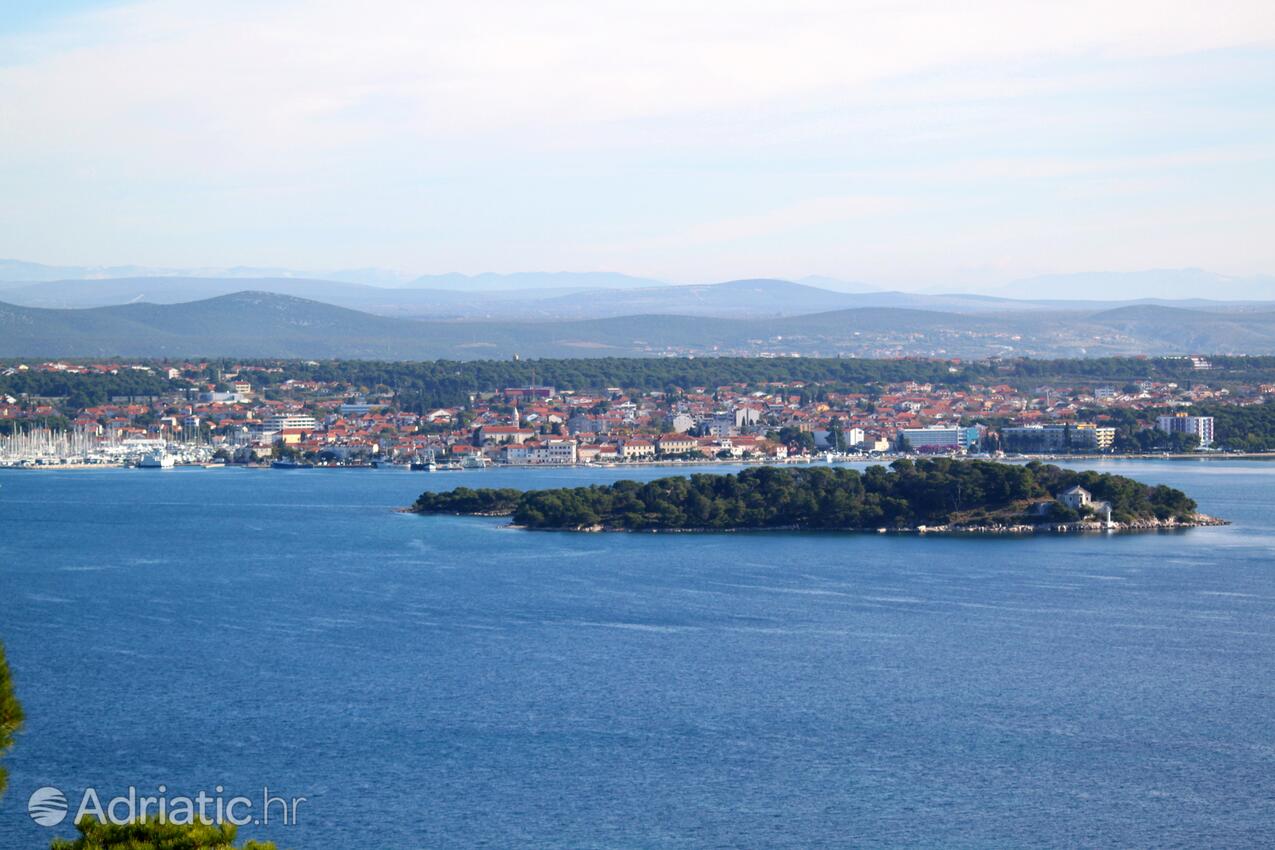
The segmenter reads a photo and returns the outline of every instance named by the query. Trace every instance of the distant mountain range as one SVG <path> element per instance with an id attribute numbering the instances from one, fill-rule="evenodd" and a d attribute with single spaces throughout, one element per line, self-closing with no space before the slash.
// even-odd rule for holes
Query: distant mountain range
<path id="1" fill-rule="evenodd" d="M 11 259 L 0 259 L 0 282 L 29 282 L 74 280 L 101 280 L 146 277 L 185 278 L 213 277 L 218 278 L 264 278 L 321 277 L 326 279 L 364 282 L 375 285 L 390 285 L 392 281 L 405 279 L 396 273 L 373 269 L 329 272 L 319 275 L 300 273 L 288 269 L 251 267 L 181 268 L 160 268 L 134 265 L 104 266 L 47 265 Z"/>
<path id="2" fill-rule="evenodd" d="M 24 284 L 77 281 L 148 280 L 176 288 L 179 281 L 250 281 L 254 284 L 219 290 L 217 294 L 246 289 L 283 292 L 276 283 L 286 280 L 356 284 L 383 289 L 436 290 L 470 294 L 509 293 L 564 294 L 593 290 L 639 290 L 672 286 L 666 281 L 611 272 L 529 272 L 467 275 L 456 273 L 415 276 L 392 270 L 369 268 L 316 271 L 255 267 L 158 268 L 132 265 L 110 266 L 55 266 L 0 258 L 0 291 Z M 942 283 L 906 293 L 879 284 L 815 275 L 794 279 L 794 283 L 832 293 L 909 295 L 918 299 L 959 295 L 969 297 L 972 289 L 982 296 L 1023 301 L 1098 301 L 1123 300 L 1188 301 L 1203 299 L 1218 301 L 1275 301 L 1275 276 L 1236 277 L 1193 268 L 1120 272 L 1091 272 L 1037 276 L 998 286 L 956 287 Z M 208 296 L 209 290 L 192 287 L 184 293 L 202 292 L 206 294 L 164 299 L 166 303 Z M 290 293 L 322 299 L 319 288 Z M 271 281 L 277 288 L 258 284 Z M 91 306 L 67 303 L 61 306 Z"/>
<path id="3" fill-rule="evenodd" d="M 163 270 L 134 267 L 54 267 L 0 259 L 0 356 L 243 356 L 388 358 L 464 358 L 534 356 L 767 354 L 960 357 L 1188 353 L 1275 353 L 1275 278 L 1234 279 L 1192 269 L 1126 274 L 1061 275 L 1024 280 L 992 295 L 873 291 L 870 286 L 827 278 L 739 280 L 699 285 L 670 285 L 651 279 L 604 272 L 405 276 L 369 268 L 309 277 L 283 269 L 250 268 Z M 1155 291 L 1163 297 L 1112 301 L 1111 292 Z M 1242 291 L 1249 300 L 1213 300 Z"/>
<path id="4" fill-rule="evenodd" d="M 415 288 L 453 290 L 471 293 L 484 293 L 494 291 L 538 291 L 550 289 L 567 289 L 574 290 L 605 289 L 624 290 L 668 286 L 667 282 L 617 273 L 603 272 L 525 272 L 506 274 L 487 273 L 475 275 L 454 274 L 426 275 L 415 278 L 410 285 Z"/>
<path id="5" fill-rule="evenodd" d="M 1169 300 L 1205 298 L 1216 300 L 1275 300 L 1275 276 L 1238 277 L 1227 276 L 1200 269 L 1189 268 L 1152 270 L 1133 272 L 1098 272 L 1039 276 L 1018 281 L 994 290 L 995 295 L 1019 299 L 1064 298 L 1073 300 L 1122 298 L 1131 299 L 1151 298 Z"/>
<path id="6" fill-rule="evenodd" d="M 319 279 L 270 277 L 258 278 L 173 277 L 150 276 L 87 280 L 63 280 L 21 284 L 11 283 L 0 288 L 0 300 L 20 306 L 64 309 L 98 307 L 138 303 L 175 304 L 251 290 L 305 298 L 378 315 L 436 319 L 544 321 L 601 318 L 646 314 L 706 316 L 725 318 L 771 318 L 837 310 L 880 307 L 971 313 L 1037 310 L 1102 309 L 1136 302 L 1036 300 L 1028 301 L 977 295 L 932 295 L 896 292 L 846 293 L 775 279 L 737 280 L 717 284 L 672 286 L 631 283 L 625 288 L 587 287 L 583 283 L 598 280 L 598 276 L 552 276 L 557 281 L 577 280 L 580 286 L 485 290 L 476 292 L 442 288 L 390 288 Z M 1160 305 L 1209 310 L 1263 309 L 1260 304 L 1228 304 L 1198 299 L 1180 302 L 1158 301 Z M 536 277 L 492 276 L 483 285 L 530 283 Z"/>
<path id="7" fill-rule="evenodd" d="M 1113 309 L 1032 310 L 962 313 L 892 307 L 862 307 L 771 318 L 727 318 L 681 315 L 635 315 L 567 321 L 428 321 L 382 316 L 277 293 L 241 292 L 177 304 L 140 303 L 70 310 L 26 307 L 0 303 L 0 357 L 188 357 L 201 356 L 403 359 L 596 356 L 745 355 L 986 357 L 996 355 L 1045 357 L 1145 353 L 1275 353 L 1275 309 L 1223 312 L 1137 304 Z M 751 286 L 755 282 L 739 282 L 735 289 Z"/>
<path id="8" fill-rule="evenodd" d="M 489 273 L 470 275 L 456 273 L 413 276 L 396 271 L 374 268 L 352 269 L 317 272 L 277 268 L 245 267 L 165 268 L 130 265 L 116 266 L 55 266 L 10 259 L 0 259 L 0 288 L 6 283 L 24 283 L 137 279 L 189 280 L 210 279 L 235 280 L 296 280 L 338 282 L 388 288 L 400 287 L 480 292 L 495 290 L 578 289 L 624 289 L 648 286 L 667 286 L 664 281 L 608 272 L 529 272 L 506 274 Z"/>

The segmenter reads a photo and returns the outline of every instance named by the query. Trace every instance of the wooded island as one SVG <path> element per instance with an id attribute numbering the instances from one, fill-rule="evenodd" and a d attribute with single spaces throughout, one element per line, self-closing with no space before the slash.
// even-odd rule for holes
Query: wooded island
<path id="1" fill-rule="evenodd" d="M 1196 503 L 1181 491 L 1164 485 L 1147 485 L 1123 476 L 1088 471 L 1078 472 L 1036 462 L 1018 465 L 976 460 L 902 460 L 860 471 L 841 467 L 753 468 L 734 474 L 698 474 L 663 478 L 645 483 L 625 480 L 606 485 L 538 490 L 456 488 L 450 492 L 423 492 L 410 510 L 415 513 L 508 516 L 516 526 L 531 529 L 585 531 L 894 530 L 1018 532 L 1052 530 L 1167 528 L 1220 524 L 1219 520 L 1197 513 Z"/>

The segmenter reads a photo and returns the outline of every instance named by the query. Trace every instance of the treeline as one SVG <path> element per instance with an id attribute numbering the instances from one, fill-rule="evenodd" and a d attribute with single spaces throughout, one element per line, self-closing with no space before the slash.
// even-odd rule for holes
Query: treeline
<path id="1" fill-rule="evenodd" d="M 406 409 L 461 405 L 473 394 L 535 384 L 575 390 L 602 390 L 613 387 L 626 391 L 673 391 L 699 387 L 715 388 L 728 385 L 762 385 L 770 383 L 799 381 L 839 388 L 860 388 L 870 383 L 915 381 L 959 385 L 964 378 L 944 361 L 905 360 L 710 358 L 584 358 L 539 360 L 391 362 L 357 361 L 331 361 L 316 364 L 292 361 L 282 364 L 284 372 L 272 374 L 275 381 L 294 379 L 344 382 L 361 387 L 385 386 L 396 392 L 400 405 Z"/>
<path id="2" fill-rule="evenodd" d="M 1192 405 L 1184 411 L 1197 416 L 1212 416 L 1214 420 L 1214 447 L 1237 451 L 1275 451 L 1275 403 L 1268 401 L 1260 404 L 1242 405 L 1208 402 Z M 1163 407 L 1140 411 L 1123 408 L 1093 408 L 1080 411 L 1080 419 L 1087 421 L 1097 421 L 1102 418 L 1103 423 L 1117 428 L 1116 450 L 1122 452 L 1155 451 L 1188 451 L 1197 447 L 1198 441 L 1194 434 L 1167 434 L 1155 429 L 1143 429 L 1140 420 L 1150 420 L 1153 425 L 1157 415 L 1181 412 L 1182 408 Z"/>
<path id="3" fill-rule="evenodd" d="M 253 370 L 244 374 L 257 386 L 266 387 L 291 379 L 344 383 L 368 390 L 383 386 L 394 391 L 405 410 L 464 404 L 472 394 L 535 383 L 577 390 L 602 390 L 611 386 L 626 390 L 657 391 L 733 385 L 759 386 L 779 382 L 803 382 L 830 390 L 861 391 L 873 385 L 911 381 L 957 387 L 980 381 L 1029 385 L 1047 379 L 1120 383 L 1139 380 L 1210 381 L 1275 381 L 1275 357 L 1213 357 L 1214 371 L 1196 372 L 1188 361 L 1178 358 L 1119 358 L 983 361 L 962 363 L 924 359 L 787 358 L 704 357 L 700 358 L 602 358 L 470 361 L 254 360 L 215 359 L 208 362 L 208 373 L 231 372 L 238 365 L 262 366 L 276 371 Z M 169 381 L 155 374 L 126 369 L 112 376 L 26 371 L 0 376 L 0 393 L 72 397 L 77 403 L 98 404 L 113 396 L 159 394 L 187 384 Z M 160 368 L 173 365 L 165 361 L 145 361 Z"/>
<path id="4" fill-rule="evenodd" d="M 734 475 L 698 474 L 646 482 L 622 481 L 607 485 L 530 491 L 458 489 L 447 493 L 423 493 L 412 508 L 421 513 L 499 514 L 511 516 L 516 524 L 535 529 L 697 530 L 778 529 L 854 530 L 945 525 L 973 525 L 1072 520 L 1079 516 L 1057 504 L 1044 516 L 1029 513 L 1033 503 L 1044 502 L 1076 483 L 1086 488 L 1099 500 L 1111 502 L 1114 520 L 1126 522 L 1153 518 L 1189 520 L 1197 505 L 1181 491 L 1163 486 L 1149 486 L 1121 476 L 1091 472 L 1074 472 L 1036 462 L 1021 466 L 980 461 L 932 460 L 898 460 L 889 467 L 873 466 L 862 472 L 844 468 L 753 468 Z"/>
<path id="5" fill-rule="evenodd" d="M 1190 360 L 1178 357 L 1117 357 L 1058 359 L 1047 360 L 1021 359 L 999 364 L 1007 376 L 1029 378 L 1066 378 L 1112 382 L 1145 380 L 1212 383 L 1217 381 L 1236 380 L 1265 381 L 1275 376 L 1275 356 L 1248 356 L 1210 355 L 1208 359 L 1212 368 L 1205 371 L 1196 370 Z"/>
<path id="6" fill-rule="evenodd" d="M 1207 380 L 1211 382 L 1275 380 L 1275 357 L 1214 357 L 1215 371 L 1197 373 L 1188 361 L 1177 358 L 1119 358 L 985 361 L 962 363 L 924 359 L 791 358 L 704 357 L 700 358 L 592 358 L 570 359 L 399 362 L 375 361 L 258 361 L 253 364 L 283 369 L 279 372 L 251 374 L 254 382 L 279 382 L 290 379 L 343 382 L 368 389 L 383 386 L 396 391 L 401 406 L 408 410 L 464 404 L 472 394 L 535 383 L 576 390 L 601 390 L 612 386 L 625 390 L 659 391 L 732 385 L 760 386 L 770 383 L 799 381 L 838 391 L 861 391 L 872 385 L 911 381 L 956 387 L 978 382 L 1001 382 L 1028 386 L 1045 378 L 1116 383 L 1139 380 Z M 236 362 L 224 361 L 228 370 Z"/>
<path id="7" fill-rule="evenodd" d="M 1261 404 L 1244 406 L 1209 403 L 1195 405 L 1188 411 L 1194 415 L 1214 416 L 1215 444 L 1225 448 L 1243 451 L 1275 451 L 1275 403 L 1268 401 Z"/>
<path id="8" fill-rule="evenodd" d="M 80 374 L 50 371 L 22 370 L 7 374 L 0 373 L 0 395 L 9 395 L 14 397 L 31 396 L 43 398 L 66 398 L 66 408 L 77 410 L 105 403 L 115 396 L 153 396 L 164 395 L 189 385 L 185 381 L 176 382 L 154 373 L 131 369 L 122 369 L 116 374 Z"/>

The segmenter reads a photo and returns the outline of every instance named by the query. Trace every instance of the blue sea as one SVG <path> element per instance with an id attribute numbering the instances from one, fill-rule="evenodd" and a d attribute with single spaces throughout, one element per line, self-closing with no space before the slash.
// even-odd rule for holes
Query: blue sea
<path id="1" fill-rule="evenodd" d="M 300 850 L 342 848 L 761 848 L 1094 846 L 1263 847 L 1275 843 L 1275 466 L 1253 461 L 1107 461 L 1097 468 L 1180 487 L 1234 525 L 1167 534 L 982 539 L 830 534 L 582 535 L 512 531 L 500 520 L 398 514 L 422 490 L 469 486 L 552 486 L 671 474 L 666 470 L 494 470 L 431 474 L 383 470 L 122 470 L 0 473 L 0 629 L 28 720 L 7 763 L 10 789 L 0 802 L 0 849 L 40 848 L 72 828 L 37 826 L 27 814 L 28 795 L 44 785 L 62 789 L 74 808 L 89 787 L 100 796 L 169 793 L 302 797 L 295 824 L 248 825 L 239 833 Z"/>

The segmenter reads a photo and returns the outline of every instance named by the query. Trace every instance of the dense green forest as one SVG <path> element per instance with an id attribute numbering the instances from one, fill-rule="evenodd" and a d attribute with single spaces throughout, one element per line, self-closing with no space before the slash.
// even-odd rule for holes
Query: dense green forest
<path id="1" fill-rule="evenodd" d="M 346 382 L 363 387 L 385 386 L 398 392 L 400 403 L 406 410 L 464 404 L 471 394 L 536 383 L 577 390 L 614 388 L 651 391 L 801 381 L 833 390 L 864 390 L 868 385 L 912 381 L 958 387 L 977 382 L 999 382 L 1032 387 L 1044 379 L 1115 382 L 1139 380 L 1207 381 L 1214 383 L 1275 380 L 1275 357 L 1214 357 L 1215 370 L 1204 374 L 1194 371 L 1189 361 L 1175 358 L 1105 358 L 1065 360 L 1023 360 L 955 362 L 920 359 L 780 358 L 705 357 L 701 358 L 603 358 L 463 361 L 225 361 L 220 364 L 227 370 L 242 362 L 283 369 L 278 372 L 252 374 L 254 381 L 280 382 L 290 379 Z"/>
<path id="2" fill-rule="evenodd" d="M 1125 522 L 1155 518 L 1189 521 L 1197 505 L 1181 491 L 1163 486 L 1149 486 L 1121 476 L 1091 472 L 1075 472 L 1033 462 L 1026 465 L 937 459 L 896 461 L 888 468 L 874 465 L 863 472 L 844 468 L 755 468 L 733 475 L 704 474 L 664 478 L 646 483 L 625 480 L 608 485 L 528 491 L 460 488 L 444 493 L 422 493 L 412 508 L 419 513 L 498 514 L 511 516 L 516 524 L 535 529 L 577 529 L 599 527 L 628 530 L 683 529 L 719 530 L 785 528 L 847 530 L 945 525 L 966 526 L 1076 520 L 1079 515 L 1059 504 L 1050 504 L 1043 515 L 1028 514 L 1033 503 L 1045 502 L 1074 483 L 1088 489 L 1096 499 L 1111 502 L 1114 520 Z"/>
<path id="3" fill-rule="evenodd" d="M 1262 404 L 1243 406 L 1219 404 L 1201 404 L 1193 407 L 1188 411 L 1194 415 L 1214 416 L 1215 443 L 1224 448 L 1245 451 L 1275 451 L 1275 404 L 1269 401 Z"/>
<path id="4" fill-rule="evenodd" d="M 1123 382 L 1139 380 L 1206 381 L 1211 383 L 1275 381 L 1275 357 L 1213 357 L 1213 371 L 1196 372 L 1188 361 L 1176 358 L 1114 358 L 956 362 L 921 359 L 781 358 L 704 357 L 700 358 L 600 358 L 478 361 L 248 360 L 226 359 L 209 361 L 207 373 L 230 372 L 240 365 L 268 367 L 274 371 L 251 371 L 252 383 L 267 386 L 291 379 L 345 382 L 361 388 L 387 387 L 397 392 L 401 406 L 410 410 L 466 403 L 471 394 L 536 383 L 578 390 L 614 388 L 646 391 L 801 381 L 833 390 L 861 390 L 869 385 L 913 381 L 958 387 L 977 382 L 1000 382 L 1031 387 L 1044 380 Z M 162 394 L 189 384 L 134 370 L 122 370 L 116 375 L 88 375 L 27 371 L 0 376 L 0 394 L 71 397 L 71 406 L 80 407 L 105 401 L 112 396 Z M 182 365 L 160 361 L 145 361 L 157 366 Z"/>
<path id="5" fill-rule="evenodd" d="M 117 396 L 155 396 L 169 394 L 180 388 L 188 387 L 189 383 L 171 381 L 163 376 L 139 370 L 123 369 L 115 374 L 80 374 L 52 371 L 23 370 L 8 374 L 0 374 L 0 395 L 66 398 L 66 407 L 77 410 L 104 403 Z"/>

